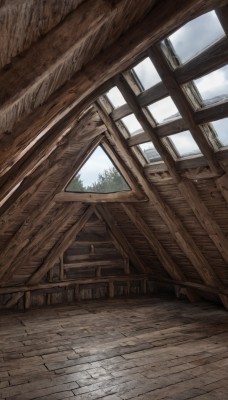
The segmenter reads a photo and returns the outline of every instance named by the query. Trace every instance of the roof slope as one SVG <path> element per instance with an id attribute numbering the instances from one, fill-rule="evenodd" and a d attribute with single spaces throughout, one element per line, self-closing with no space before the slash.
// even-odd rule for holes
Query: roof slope
<path id="1" fill-rule="evenodd" d="M 208 292 L 228 308 L 228 211 L 227 150 L 216 135 L 212 122 L 228 116 L 228 102 L 226 97 L 206 104 L 201 103 L 202 99 L 195 86 L 195 80 L 227 65 L 227 1 L 199 0 L 183 2 L 179 1 L 75 0 L 60 2 L 39 2 L 30 7 L 32 2 L 10 0 L 0 4 L 0 15 L 5 19 L 1 27 L 5 40 L 1 45 L 0 96 L 0 206 L 0 244 L 2 249 L 0 259 L 0 302 L 3 307 L 27 307 L 37 302 L 29 300 L 32 295 L 45 297 L 38 305 L 64 300 L 64 296 L 51 295 L 57 291 L 61 293 L 68 287 L 82 288 L 80 296 L 84 296 L 89 284 L 93 289 L 92 297 L 150 290 L 156 286 L 179 287 L 191 302 Z M 132 190 L 128 193 L 102 194 L 67 193 L 63 190 L 98 145 L 103 146 Z M 168 35 L 192 18 L 215 9 L 224 33 L 223 37 L 185 63 L 180 63 Z M 83 269 L 78 282 L 67 275 L 66 254 L 73 240 L 77 251 L 77 237 L 86 226 L 90 232 L 79 256 L 97 262 L 96 251 L 102 241 L 104 257 L 99 273 L 95 271 L 93 280 Z M 152 61 L 162 79 L 152 87 L 144 90 L 131 68 L 147 57 Z M 180 113 L 160 124 L 146 107 L 164 99 L 170 95 Z M 173 135 L 188 130 L 199 152 L 193 156 L 181 157 L 172 141 Z M 107 267 L 112 261 L 112 251 L 108 257 L 110 236 L 131 269 L 124 268 L 122 275 Z M 142 127 L 136 135 L 131 135 L 121 120 L 133 113 Z M 90 219 L 95 215 L 107 229 L 107 238 L 97 239 Z M 117 87 L 123 97 L 123 105 L 114 108 L 106 93 L 113 87 Z M 147 153 L 137 146 L 150 142 L 150 162 L 145 158 Z M 152 159 L 155 152 L 160 158 L 160 162 Z M 99 285 L 105 285 L 106 289 L 99 289 Z M 167 38 L 161 47 L 160 41 Z"/>

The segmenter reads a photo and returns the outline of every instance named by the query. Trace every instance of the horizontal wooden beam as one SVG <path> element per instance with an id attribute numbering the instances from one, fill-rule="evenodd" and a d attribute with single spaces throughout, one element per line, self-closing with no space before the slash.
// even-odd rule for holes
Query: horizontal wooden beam
<path id="1" fill-rule="evenodd" d="M 107 284 L 110 282 L 119 282 L 140 281 L 147 278 L 147 274 L 141 274 L 139 275 L 135 274 L 130 275 L 123 275 L 103 277 L 88 278 L 67 280 L 59 282 L 54 282 L 35 285 L 29 286 L 28 285 L 22 286 L 16 286 L 0 288 L 0 295 L 16 293 L 23 295 L 24 292 L 42 290 L 46 290 L 54 288 L 60 288 L 73 286 L 78 285 L 87 285 L 104 283 Z"/>
<path id="2" fill-rule="evenodd" d="M 186 159 L 180 159 L 176 161 L 176 163 L 178 171 L 184 171 L 185 169 L 198 168 L 202 167 L 209 166 L 208 162 L 204 156 L 201 155 L 197 156 L 190 157 Z M 164 162 L 156 162 L 158 163 L 154 163 L 146 165 L 144 166 L 146 175 L 158 172 L 163 172 L 168 171 L 168 169 Z M 227 160 L 228 156 L 228 150 L 224 149 L 215 153 L 216 159 L 220 162 Z M 217 174 L 213 174 L 212 176 L 217 176 Z"/>
<path id="3" fill-rule="evenodd" d="M 146 197 L 139 199 L 135 194 L 130 191 L 125 191 L 127 192 L 122 191 L 124 192 L 102 193 L 84 193 L 62 192 L 55 195 L 55 199 L 53 199 L 57 202 L 77 202 L 90 203 L 117 202 L 134 202 L 147 201 Z"/>
<path id="4" fill-rule="evenodd" d="M 115 218 L 110 212 L 108 208 L 108 207 L 103 204 L 104 205 L 98 205 L 97 204 L 96 209 L 98 213 L 98 217 L 100 215 L 107 225 L 110 231 L 115 238 L 118 243 L 120 243 L 125 252 L 128 256 L 131 261 L 133 266 L 140 272 L 144 272 L 148 269 L 137 254 L 134 248 L 129 242 L 121 230 L 116 223 L 116 219 Z"/>

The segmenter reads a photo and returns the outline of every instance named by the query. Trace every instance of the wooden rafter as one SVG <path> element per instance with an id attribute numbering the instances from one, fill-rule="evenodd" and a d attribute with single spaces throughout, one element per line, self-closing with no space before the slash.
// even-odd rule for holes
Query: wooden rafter
<path id="1" fill-rule="evenodd" d="M 44 199 L 42 204 L 31 213 L 29 217 L 25 220 L 5 247 L 3 253 L 1 257 L 0 272 L 0 279 L 3 278 L 4 274 L 9 271 L 14 271 L 15 267 L 15 264 L 13 264 L 14 259 L 18 257 L 18 253 L 21 253 L 29 241 L 29 237 L 32 233 L 35 227 L 39 226 L 43 219 L 54 205 L 55 203 L 55 198 L 56 194 L 60 192 L 74 173 L 76 168 L 81 164 L 81 160 L 84 155 L 84 151 L 90 151 L 96 147 L 99 144 L 103 137 L 98 135 L 90 145 L 89 143 L 89 148 L 82 149 L 74 163 L 72 163 L 71 168 L 67 172 L 64 178 L 58 185 L 48 192 Z M 8 270 L 10 265 L 12 265 L 12 269 Z M 38 232 L 41 231 L 42 233 L 42 225 Z"/>
<path id="2" fill-rule="evenodd" d="M 165 7 L 163 1 L 158 3 L 145 19 L 143 23 L 137 24 L 124 35 L 121 39 L 121 46 L 118 44 L 113 44 L 101 55 L 97 57 L 80 72 L 75 75 L 70 82 L 62 86 L 50 99 L 47 104 L 43 105 L 36 110 L 28 117 L 26 116 L 17 126 L 10 135 L 3 135 L 1 142 L 3 146 L 3 150 L 0 154 L 0 158 L 2 163 L 6 160 L 6 153 L 9 154 L 12 161 L 20 151 L 22 144 L 26 147 L 30 143 L 39 135 L 44 135 L 71 111 L 77 108 L 82 101 L 101 85 L 121 70 L 130 66 L 136 59 L 139 53 L 147 49 L 149 45 L 159 40 L 169 32 L 173 30 L 186 21 L 200 13 L 205 12 L 217 7 L 224 5 L 225 1 L 208 0 L 206 4 L 204 0 L 198 0 L 183 2 L 170 0 L 165 2 Z M 75 100 L 75 93 L 77 93 L 77 97 Z"/>
<path id="3" fill-rule="evenodd" d="M 180 268 L 173 260 L 166 250 L 159 241 L 154 233 L 150 229 L 143 219 L 133 206 L 129 204 L 130 205 L 122 205 L 122 207 L 132 222 L 146 239 L 164 268 L 169 275 L 173 280 L 182 281 L 186 281 L 184 273 Z M 186 293 L 190 301 L 194 301 L 198 298 L 191 289 Z"/>
<path id="4" fill-rule="evenodd" d="M 96 205 L 96 212 L 98 212 L 105 222 L 118 242 L 121 243 L 121 244 L 132 263 L 139 272 L 148 272 L 148 269 L 140 259 L 135 251 L 134 247 L 130 244 L 126 238 L 117 225 L 115 220 L 114 218 L 109 211 L 107 206 L 103 204 L 104 205 Z"/>
<path id="5" fill-rule="evenodd" d="M 177 170 L 175 161 L 162 141 L 156 134 L 147 119 L 141 108 L 137 102 L 137 98 L 123 77 L 118 77 L 117 84 L 125 99 L 128 103 L 142 126 L 145 132 L 151 139 L 155 148 L 159 153 L 162 159 L 165 163 L 171 176 L 174 180 L 183 196 L 193 211 L 197 218 L 216 246 L 226 263 L 228 263 L 228 241 L 217 223 L 201 199 L 193 183 L 186 179 L 183 179 Z M 166 72 L 157 68 L 158 72 L 162 75 Z M 153 63 L 155 58 L 153 57 Z M 216 168 L 216 173 L 218 172 Z"/>
<path id="6" fill-rule="evenodd" d="M 156 45 L 149 50 L 149 54 L 152 60 L 155 67 L 158 71 L 160 75 L 163 82 L 167 88 L 182 117 L 186 122 L 190 131 L 191 131 L 193 137 L 202 153 L 207 159 L 210 166 L 212 170 L 220 176 L 224 173 L 223 169 L 217 161 L 215 157 L 213 148 L 209 144 L 206 139 L 200 127 L 196 124 L 193 110 L 190 105 L 189 101 L 187 100 L 186 96 L 180 87 L 175 78 L 173 71 L 169 67 L 164 55 L 159 47 Z"/>
<path id="7" fill-rule="evenodd" d="M 193 239 L 177 216 L 162 198 L 156 188 L 147 181 L 142 168 L 130 152 L 125 140 L 121 136 L 115 124 L 101 106 L 100 104 L 97 104 L 97 109 L 102 119 L 108 128 L 109 134 L 108 138 L 113 145 L 117 146 L 118 150 L 123 156 L 127 163 L 134 173 L 136 177 L 141 183 L 143 189 L 149 199 L 155 207 L 162 218 L 167 225 L 172 235 L 184 253 L 189 259 L 205 283 L 210 286 L 216 287 L 219 295 L 222 283 L 202 253 Z M 225 307 L 227 307 L 227 303 L 223 296 L 221 299 Z"/>

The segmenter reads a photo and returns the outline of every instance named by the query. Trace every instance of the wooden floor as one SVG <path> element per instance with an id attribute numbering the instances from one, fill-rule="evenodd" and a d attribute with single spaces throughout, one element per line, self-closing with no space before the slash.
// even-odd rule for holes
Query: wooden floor
<path id="1" fill-rule="evenodd" d="M 73 399 L 83 400 L 104 399 L 110 400 L 131 399 L 143 400 L 152 399 L 173 399 L 177 400 L 192 399 L 203 400 L 228 399 L 228 313 L 221 308 L 205 303 L 193 305 L 179 300 L 151 298 L 92 301 L 72 305 L 29 311 L 25 313 L 10 313 L 0 316 L 0 398 L 10 400 L 47 399 Z"/>

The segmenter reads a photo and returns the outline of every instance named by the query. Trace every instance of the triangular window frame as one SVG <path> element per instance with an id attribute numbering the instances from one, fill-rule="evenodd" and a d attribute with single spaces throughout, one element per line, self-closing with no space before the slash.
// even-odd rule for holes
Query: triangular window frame
<path id="1" fill-rule="evenodd" d="M 147 201 L 147 198 L 144 193 L 138 185 L 134 177 L 131 172 L 125 167 L 124 163 L 116 152 L 106 138 L 102 137 L 100 141 L 96 141 L 96 143 L 92 143 L 91 146 L 84 156 L 78 164 L 74 171 L 74 172 L 64 185 L 63 189 L 55 196 L 55 201 L 76 202 L 92 203 L 101 202 L 134 202 Z M 72 180 L 77 174 L 90 157 L 99 146 L 101 147 L 110 159 L 113 164 L 118 171 L 126 182 L 130 189 L 131 190 L 117 192 L 105 193 L 83 192 L 74 192 L 66 191 L 67 187 Z"/>

